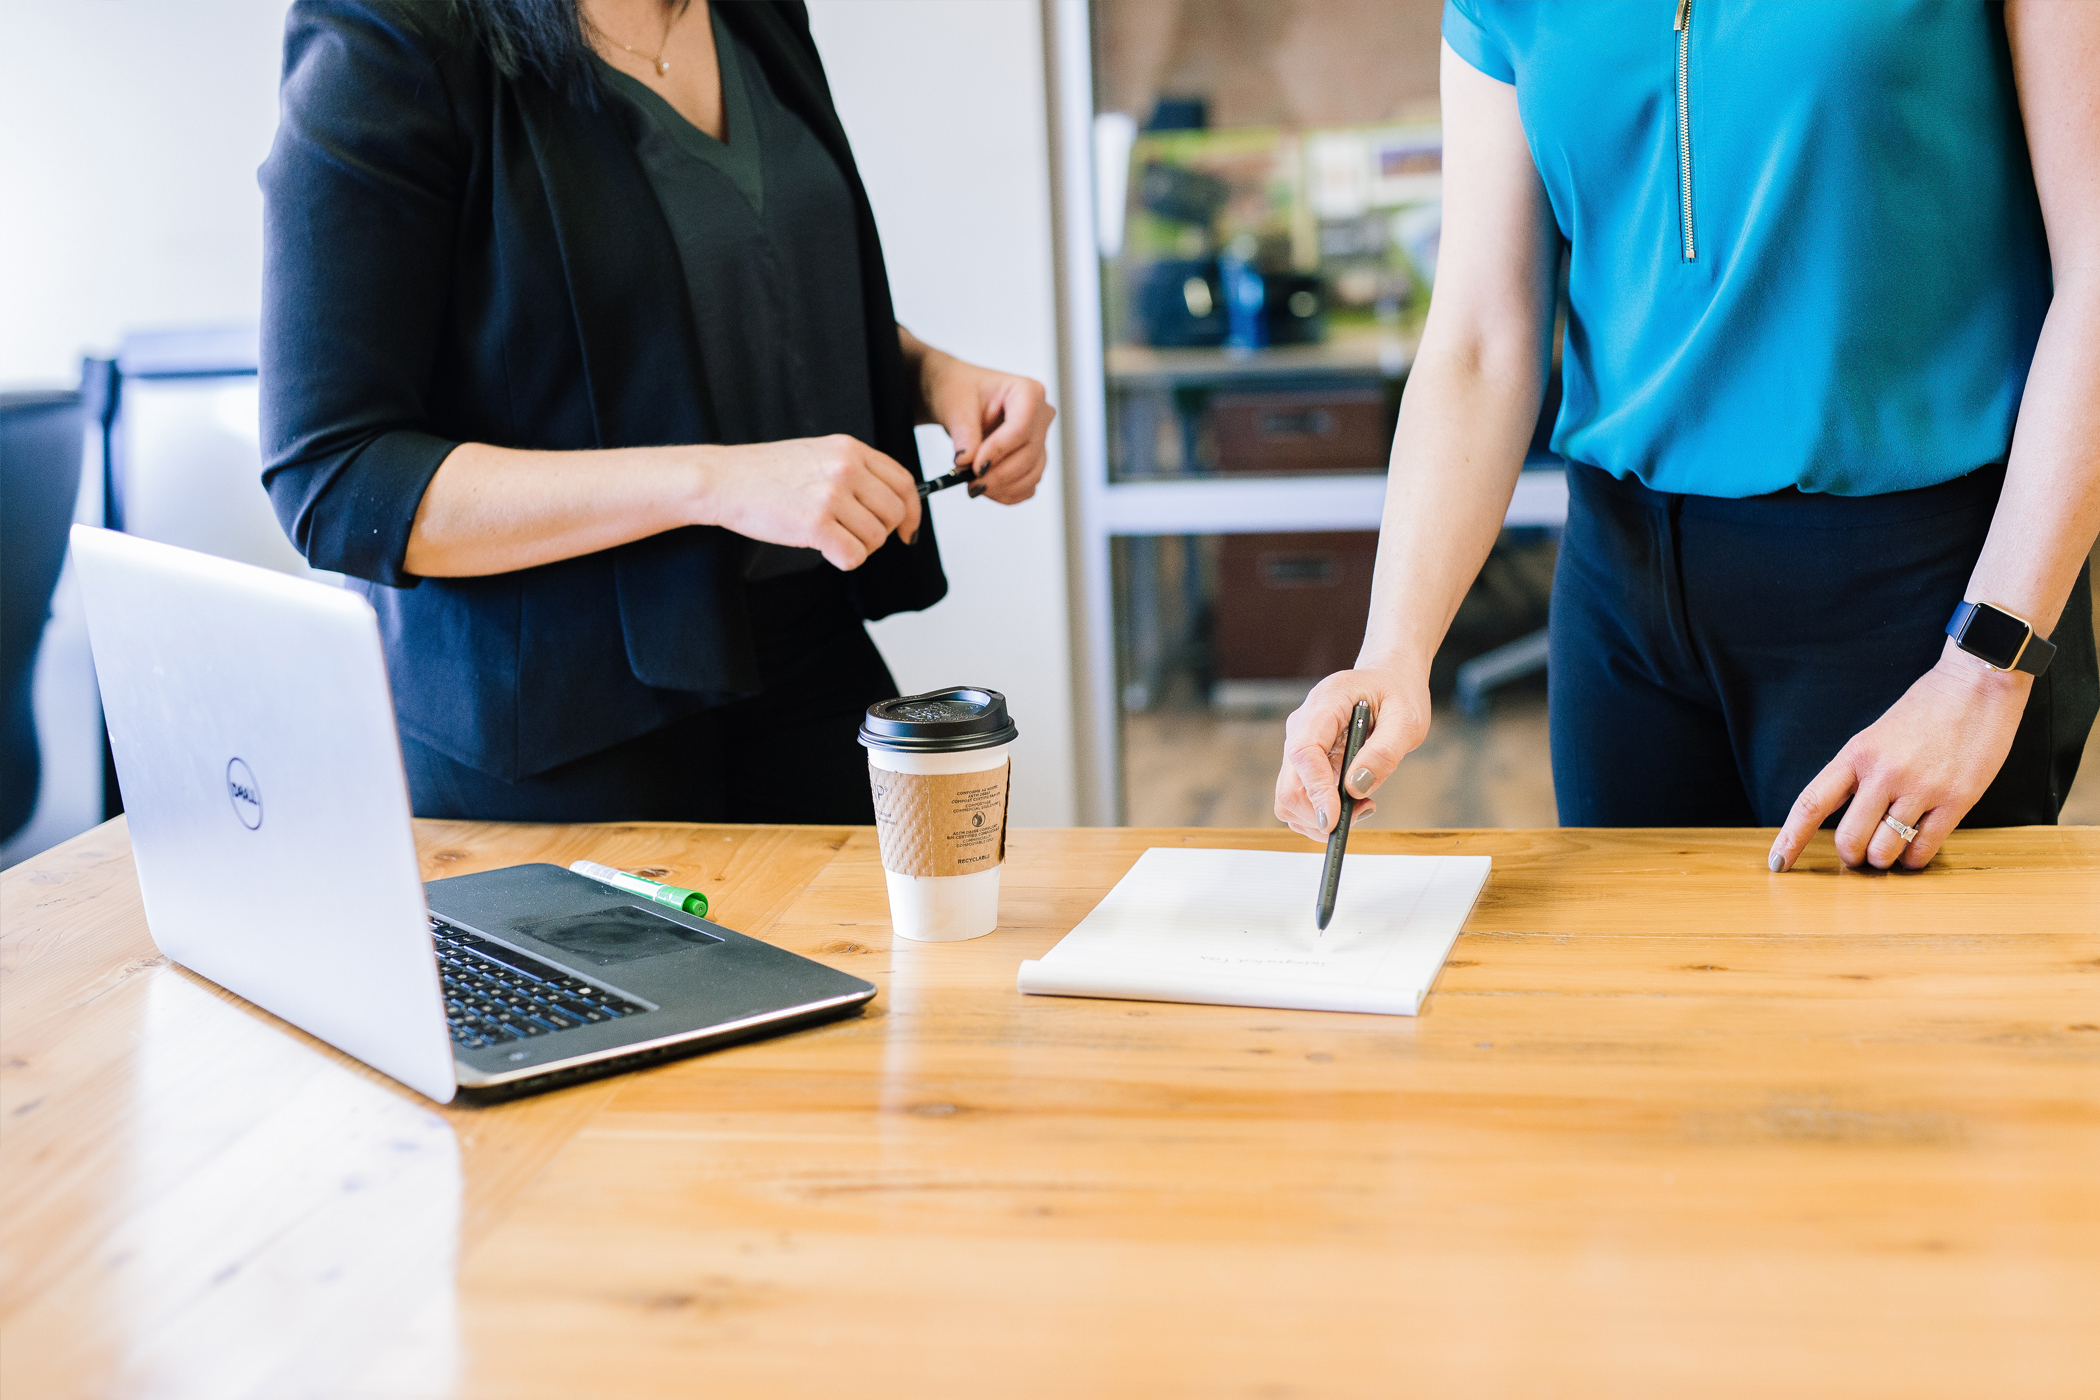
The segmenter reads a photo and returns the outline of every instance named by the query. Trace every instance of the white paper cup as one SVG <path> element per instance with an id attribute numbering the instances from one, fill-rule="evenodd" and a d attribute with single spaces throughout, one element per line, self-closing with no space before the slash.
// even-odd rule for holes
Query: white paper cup
<path id="1" fill-rule="evenodd" d="M 867 749 L 894 932 L 907 939 L 929 942 L 961 941 L 987 935 L 997 928 L 1000 868 L 1003 864 L 1010 753 L 1015 731 L 999 692 L 972 687 L 956 687 L 871 705 L 859 739 Z"/>
<path id="2" fill-rule="evenodd" d="M 884 868 L 894 931 L 902 937 L 929 942 L 961 941 L 987 935 L 997 928 L 1001 863 L 973 873 L 946 875 L 911 875 Z M 869 748 L 870 769 L 906 774 L 942 775 L 986 772 L 1007 766 L 1010 743 L 993 748 L 955 753 L 902 753 Z"/>

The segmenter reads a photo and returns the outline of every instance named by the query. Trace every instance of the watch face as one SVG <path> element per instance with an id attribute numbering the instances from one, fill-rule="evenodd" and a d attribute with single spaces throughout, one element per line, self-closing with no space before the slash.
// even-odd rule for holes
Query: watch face
<path id="1" fill-rule="evenodd" d="M 2030 633 L 2026 623 L 1994 607 L 1986 604 L 1977 606 L 1961 638 L 1961 645 L 1971 653 L 2002 669 L 2010 666 Z"/>

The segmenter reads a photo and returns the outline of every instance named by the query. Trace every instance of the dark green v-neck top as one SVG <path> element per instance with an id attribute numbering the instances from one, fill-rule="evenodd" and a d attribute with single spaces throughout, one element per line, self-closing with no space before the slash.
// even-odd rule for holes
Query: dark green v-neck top
<path id="1" fill-rule="evenodd" d="M 717 14 L 712 24 L 719 61 L 726 140 L 718 140 L 695 127 L 645 84 L 601 62 L 599 71 L 615 94 L 638 110 L 636 152 L 677 244 L 685 276 L 685 298 L 697 333 L 707 414 L 721 444 L 734 445 L 843 433 L 870 443 L 875 427 L 854 206 L 845 178 L 806 125 L 779 100 L 760 66 Z M 761 578 L 813 567 L 822 559 L 816 551 L 765 545 L 755 551 L 748 577 Z"/>

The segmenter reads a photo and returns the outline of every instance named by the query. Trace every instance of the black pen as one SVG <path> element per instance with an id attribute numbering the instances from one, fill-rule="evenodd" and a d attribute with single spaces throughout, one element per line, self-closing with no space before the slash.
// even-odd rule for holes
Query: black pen
<path id="1" fill-rule="evenodd" d="M 922 500 L 932 493 L 975 480 L 976 470 L 967 466 L 959 467 L 947 474 L 937 478 L 921 482 L 918 486 L 918 494 Z"/>
<path id="2" fill-rule="evenodd" d="M 1371 721 L 1371 710 L 1368 701 L 1358 701 L 1353 710 L 1347 735 L 1339 787 L 1339 817 L 1327 843 L 1316 911 L 1317 927 L 1323 931 L 1332 920 L 1355 801 L 1346 788 L 1350 770 L 1367 736 Z"/>

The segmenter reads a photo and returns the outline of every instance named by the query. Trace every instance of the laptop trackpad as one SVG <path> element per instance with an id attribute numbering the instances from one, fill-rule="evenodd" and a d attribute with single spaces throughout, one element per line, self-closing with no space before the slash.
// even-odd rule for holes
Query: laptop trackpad
<path id="1" fill-rule="evenodd" d="M 594 967 L 606 967 L 721 942 L 721 938 L 663 917 L 636 905 L 622 904 L 583 913 L 521 916 L 506 921 L 508 930 L 553 946 Z"/>

